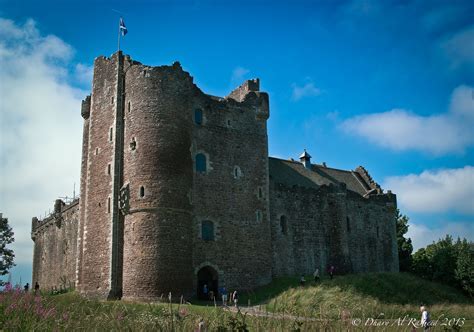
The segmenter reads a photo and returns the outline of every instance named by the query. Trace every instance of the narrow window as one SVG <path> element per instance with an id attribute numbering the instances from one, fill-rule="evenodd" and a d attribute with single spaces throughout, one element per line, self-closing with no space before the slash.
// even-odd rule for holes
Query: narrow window
<path id="1" fill-rule="evenodd" d="M 261 222 L 262 220 L 262 212 L 259 210 L 257 210 L 256 213 L 256 218 L 257 222 Z"/>
<path id="2" fill-rule="evenodd" d="M 234 169 L 234 177 L 235 179 L 239 179 L 242 175 L 242 174 L 241 170 L 239 166 L 235 166 Z"/>
<path id="3" fill-rule="evenodd" d="M 194 114 L 195 123 L 199 125 L 202 125 L 203 115 L 202 110 L 198 109 L 195 109 Z"/>
<path id="4" fill-rule="evenodd" d="M 258 189 L 258 197 L 259 199 L 263 198 L 263 190 L 260 186 Z"/>
<path id="5" fill-rule="evenodd" d="M 280 229 L 282 234 L 286 235 L 287 233 L 287 221 L 286 216 L 282 215 L 280 218 Z"/>
<path id="6" fill-rule="evenodd" d="M 231 125 L 231 120 L 227 120 L 227 126 L 230 127 Z"/>
<path id="7" fill-rule="evenodd" d="M 108 164 L 107 170 L 107 174 L 110 175 L 111 175 L 111 164 Z"/>
<path id="8" fill-rule="evenodd" d="M 111 207 L 111 200 L 109 196 L 107 203 L 107 212 L 110 213 Z"/>
<path id="9" fill-rule="evenodd" d="M 111 100 L 111 104 L 114 104 L 114 97 L 112 97 Z"/>
<path id="10" fill-rule="evenodd" d="M 131 110 L 131 103 L 129 100 L 128 105 L 128 111 L 130 114 Z"/>
<path id="11" fill-rule="evenodd" d="M 136 141 L 134 137 L 132 137 L 132 139 L 130 143 L 130 148 L 132 151 L 136 149 Z"/>
<path id="12" fill-rule="evenodd" d="M 145 190 L 143 186 L 141 186 L 140 189 L 139 194 L 142 199 L 145 195 Z"/>
<path id="13" fill-rule="evenodd" d="M 379 238 L 379 228 L 378 224 L 376 228 L 377 238 Z"/>
<path id="14" fill-rule="evenodd" d="M 109 141 L 112 142 L 113 138 L 113 128 L 110 128 L 109 133 Z"/>
<path id="15" fill-rule="evenodd" d="M 211 221 L 206 220 L 201 222 L 201 235 L 203 240 L 206 241 L 214 241 L 214 223 Z"/>
<path id="16" fill-rule="evenodd" d="M 96 148 L 95 153 L 95 155 L 98 155 L 99 151 L 99 148 Z"/>
<path id="17" fill-rule="evenodd" d="M 347 231 L 349 233 L 351 232 L 350 221 L 349 217 L 346 217 Z"/>
<path id="18" fill-rule="evenodd" d="M 204 154 L 200 153 L 196 155 L 196 172 L 203 173 L 207 172 L 206 171 L 207 166 L 206 165 L 206 157 Z"/>

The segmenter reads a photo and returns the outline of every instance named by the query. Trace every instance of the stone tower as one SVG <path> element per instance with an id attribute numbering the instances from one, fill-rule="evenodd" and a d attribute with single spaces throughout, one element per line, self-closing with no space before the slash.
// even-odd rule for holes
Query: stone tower
<path id="1" fill-rule="evenodd" d="M 193 78 L 176 63 L 171 66 L 149 67 L 136 62 L 118 52 L 110 58 L 100 57 L 95 60 L 92 95 L 83 101 L 82 112 L 84 123 L 81 193 L 76 282 L 80 293 L 104 298 L 155 299 L 169 292 L 178 295 L 197 294 L 200 282 L 213 282 L 217 288 L 217 279 L 227 279 L 228 286 L 238 285 L 238 280 L 231 277 L 232 273 L 223 271 L 239 265 L 245 260 L 245 266 L 241 267 L 243 278 L 250 288 L 271 281 L 270 240 L 268 190 L 268 151 L 266 131 L 266 121 L 268 117 L 268 95 L 259 91 L 259 80 L 248 81 L 225 98 L 212 97 L 201 92 L 193 83 Z M 212 223 L 212 239 L 221 238 L 228 242 L 211 243 L 201 237 L 201 225 Z M 252 249 L 236 247 L 235 240 L 245 238 Z M 230 249 L 232 258 L 221 255 Z M 254 234 L 248 239 L 249 223 Z M 257 162 L 261 167 L 255 168 Z"/>

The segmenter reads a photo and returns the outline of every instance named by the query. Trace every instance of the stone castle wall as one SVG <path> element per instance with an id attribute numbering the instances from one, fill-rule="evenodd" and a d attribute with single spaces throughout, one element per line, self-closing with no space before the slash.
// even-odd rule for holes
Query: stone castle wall
<path id="1" fill-rule="evenodd" d="M 77 243 L 79 212 L 79 200 L 77 199 L 67 205 L 60 200 L 56 200 L 54 211 L 50 216 L 41 220 L 33 217 L 31 237 L 34 242 L 33 269 L 32 284 L 39 283 L 41 289 L 45 290 L 74 287 L 76 276 L 75 266 L 76 262 Z"/>
<path id="2" fill-rule="evenodd" d="M 201 94 L 194 101 L 193 109 L 203 112 L 203 124 L 194 124 L 193 131 L 192 154 L 204 153 L 208 164 L 206 172 L 194 172 L 192 197 L 194 217 L 193 222 L 193 248 L 194 282 L 198 281 L 197 274 L 202 267 L 210 266 L 218 272 L 218 287 L 224 285 L 229 289 L 250 289 L 271 282 L 271 243 L 269 218 L 268 175 L 268 145 L 266 120 L 269 116 L 268 94 L 259 91 L 258 81 L 248 81 L 225 98 L 215 98 Z M 214 240 L 208 241 L 202 238 L 202 223 L 207 221 L 214 224 Z"/>
<path id="3" fill-rule="evenodd" d="M 398 255 L 395 228 L 396 197 L 392 194 L 373 196 L 366 198 L 337 186 L 323 186 L 318 190 L 299 187 L 290 187 L 277 183 L 270 183 L 270 205 L 272 225 L 273 276 L 304 274 L 311 274 L 317 267 L 324 274 L 332 264 L 338 273 L 350 273 L 383 271 L 398 272 Z"/>

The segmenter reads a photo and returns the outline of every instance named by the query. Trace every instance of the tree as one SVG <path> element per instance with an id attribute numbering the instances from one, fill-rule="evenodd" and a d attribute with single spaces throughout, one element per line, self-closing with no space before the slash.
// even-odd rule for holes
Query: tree
<path id="1" fill-rule="evenodd" d="M 471 298 L 474 296 L 474 243 L 469 243 L 466 239 L 460 240 L 459 237 L 455 245 L 456 254 L 457 258 L 456 262 L 455 277 L 460 284 L 463 290 L 467 292 Z"/>
<path id="2" fill-rule="evenodd" d="M 465 291 L 471 298 L 474 294 L 474 243 L 466 241 L 468 239 L 458 239 L 455 243 L 450 235 L 446 235 L 445 239 L 440 239 L 424 248 L 419 249 L 413 256 L 412 267 L 413 272 L 423 278 L 441 282 L 459 287 Z"/>
<path id="3" fill-rule="evenodd" d="M 412 242 L 410 238 L 405 238 L 404 236 L 407 232 L 409 227 L 408 223 L 409 219 L 406 215 L 401 215 L 400 211 L 397 208 L 396 225 L 397 238 L 399 261 L 399 267 L 400 271 L 406 272 L 411 270 L 412 260 L 412 256 L 411 256 L 413 249 Z"/>
<path id="4" fill-rule="evenodd" d="M 14 254 L 12 249 L 7 248 L 7 245 L 11 244 L 14 240 L 14 234 L 11 228 L 8 224 L 8 218 L 3 218 L 0 213 L 0 276 L 4 276 L 4 275 L 8 274 L 9 269 L 14 266 Z M 4 281 L 0 280 L 0 286 L 4 285 Z"/>

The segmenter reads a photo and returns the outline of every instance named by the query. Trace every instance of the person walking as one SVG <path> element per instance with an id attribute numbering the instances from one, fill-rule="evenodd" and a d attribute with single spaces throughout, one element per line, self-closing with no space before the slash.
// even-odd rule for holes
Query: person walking
<path id="1" fill-rule="evenodd" d="M 227 290 L 225 286 L 223 287 L 222 287 L 220 291 L 222 299 L 222 305 L 225 306 L 227 305 Z"/>
<path id="2" fill-rule="evenodd" d="M 313 274 L 314 279 L 315 283 L 318 283 L 320 279 L 319 268 L 317 268 Z"/>
<path id="3" fill-rule="evenodd" d="M 238 305 L 238 295 L 237 290 L 235 290 L 232 295 L 232 300 L 234 303 L 234 305 L 237 309 Z"/>
<path id="4" fill-rule="evenodd" d="M 25 294 L 26 293 L 28 293 L 29 289 L 29 283 L 26 283 L 24 287 Z"/>
<path id="5" fill-rule="evenodd" d="M 330 278 L 333 279 L 335 269 L 334 265 L 331 265 L 329 271 Z"/>
<path id="6" fill-rule="evenodd" d="M 431 321 L 429 313 L 424 305 L 422 305 L 420 306 L 421 318 L 421 326 L 423 327 L 424 331 L 429 331 L 431 326 Z"/>
<path id="7" fill-rule="evenodd" d="M 35 288 L 34 294 L 37 295 L 39 293 L 40 287 L 39 283 L 37 281 L 35 284 L 34 290 Z"/>
<path id="8" fill-rule="evenodd" d="M 208 294 L 209 292 L 207 284 L 204 284 L 203 289 L 203 298 L 207 300 L 209 299 Z"/>
<path id="9" fill-rule="evenodd" d="M 302 286 L 304 286 L 306 281 L 304 275 L 301 275 L 300 282 L 300 286 L 304 287 Z"/>

